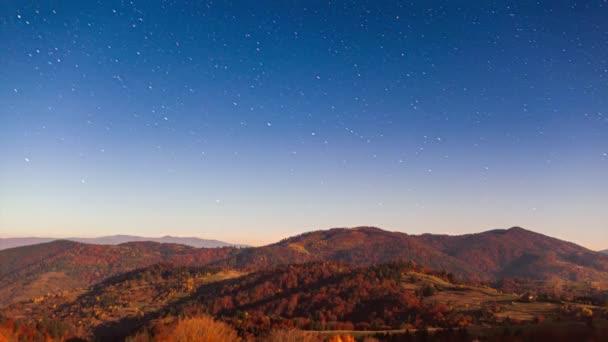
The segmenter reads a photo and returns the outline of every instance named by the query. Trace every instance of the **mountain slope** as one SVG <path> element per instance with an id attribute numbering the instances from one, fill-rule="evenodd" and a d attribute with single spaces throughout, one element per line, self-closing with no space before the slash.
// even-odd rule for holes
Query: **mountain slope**
<path id="1" fill-rule="evenodd" d="M 395 262 L 371 266 L 357 267 L 331 262 L 315 262 L 296 265 L 288 265 L 256 272 L 233 280 L 217 283 L 213 286 L 200 289 L 195 296 L 183 304 L 191 310 L 204 309 L 217 316 L 234 317 L 241 311 L 247 311 L 251 316 L 251 321 L 264 320 L 270 313 L 273 318 L 270 324 L 283 325 L 289 320 L 295 319 L 305 329 L 318 329 L 320 324 L 327 329 L 366 329 L 372 324 L 374 329 L 397 329 L 405 323 L 415 324 L 415 315 L 422 315 L 431 310 L 432 304 L 421 299 L 421 294 L 425 285 L 432 286 L 435 291 L 440 285 L 447 287 L 457 287 L 446 280 L 435 276 L 423 267 L 411 263 Z"/>
<path id="2" fill-rule="evenodd" d="M 371 227 L 359 227 L 350 229 L 337 228 L 324 231 L 316 231 L 289 238 L 271 245 L 243 250 L 220 264 L 236 268 L 255 269 L 280 265 L 316 261 L 332 261 L 358 265 L 372 265 L 394 260 L 410 260 L 434 269 L 450 272 L 461 278 L 471 280 L 493 280 L 509 277 L 539 280 L 580 281 L 608 281 L 608 256 L 587 249 L 577 245 L 517 227 L 505 230 L 495 230 L 474 234 L 455 236 L 426 234 L 417 236 L 398 232 L 390 232 Z"/>
<path id="3" fill-rule="evenodd" d="M 202 265 L 226 258 L 239 249 L 229 247 L 206 249 L 202 249 L 176 244 L 163 244 L 151 242 L 134 242 L 118 245 L 95 245 L 61 240 L 51 242 L 0 251 L 0 306 L 21 300 L 29 299 L 50 292 L 56 292 L 89 286 L 109 277 L 160 262 L 167 262 L 179 265 Z"/>
<path id="4" fill-rule="evenodd" d="M 124 319 L 133 319 L 140 318 L 145 314 L 152 313 L 161 309 L 182 297 L 191 295 L 198 288 L 210 283 L 239 276 L 238 272 L 207 267 L 198 267 L 176 266 L 165 263 L 161 263 L 127 272 L 111 277 L 85 289 L 79 289 L 57 293 L 46 294 L 29 301 L 22 301 L 3 308 L 3 314 L 13 318 L 22 319 L 36 326 L 40 320 L 57 319 L 72 330 L 84 331 L 86 335 L 90 335 L 97 326 L 117 322 Z M 96 340 L 105 340 L 116 341 L 121 339 L 108 336 L 104 338 L 98 335 Z M 128 327 L 132 329 L 138 325 L 132 324 Z"/>
<path id="5" fill-rule="evenodd" d="M 182 245 L 147 242 L 134 242 L 118 245 L 95 245 L 66 241 L 61 241 L 0 251 L 0 306 L 20 300 L 28 299 L 48 293 L 89 286 L 112 276 L 160 262 L 166 262 L 182 266 L 215 266 L 245 272 L 252 272 L 284 265 L 312 262 L 336 262 L 359 266 L 376 265 L 396 260 L 411 261 L 428 268 L 453 274 L 456 278 L 469 281 L 496 281 L 506 278 L 521 278 L 533 281 L 551 281 L 552 286 L 562 287 L 573 282 L 608 282 L 608 255 L 592 251 L 577 245 L 519 228 L 515 228 L 458 236 L 436 235 L 410 235 L 399 232 L 391 232 L 371 227 L 359 227 L 350 229 L 340 228 L 312 232 L 289 238 L 274 244 L 256 248 L 231 248 L 199 249 Z"/>
<path id="6" fill-rule="evenodd" d="M 608 254 L 608 249 L 607 250 L 603 250 L 599 252 L 601 253 Z"/>
<path id="7" fill-rule="evenodd" d="M 456 236 L 425 234 L 417 237 L 420 241 L 448 255 L 465 262 L 481 272 L 491 275 L 492 278 L 517 277 L 546 280 L 552 278 L 558 278 L 571 281 L 608 279 L 608 257 L 575 244 L 550 237 L 517 227 L 504 230 L 494 230 L 481 233 Z"/>
<path id="8" fill-rule="evenodd" d="M 432 335 L 439 341 L 474 340 L 473 336 L 459 334 L 455 340 L 454 329 L 469 326 L 474 330 L 485 328 L 495 331 L 505 331 L 506 341 L 523 339 L 511 330 L 537 326 L 539 316 L 556 323 L 545 327 L 552 331 L 557 328 L 569 331 L 577 326 L 586 326 L 588 321 L 578 313 L 588 312 L 593 318 L 597 338 L 574 338 L 556 339 L 552 333 L 540 337 L 536 333 L 522 340 L 600 340 L 607 330 L 595 327 L 608 317 L 598 306 L 589 305 L 589 297 L 583 298 L 584 303 L 556 300 L 533 302 L 522 301 L 519 295 L 501 292 L 487 286 L 455 282 L 443 272 L 435 272 L 410 262 L 397 262 L 361 267 L 329 262 L 314 262 L 266 269 L 246 274 L 210 267 L 177 267 L 167 264 L 157 264 L 110 278 L 87 289 L 46 295 L 31 301 L 17 303 L 3 309 L 0 326 L 25 336 L 48 333 L 69 338 L 104 341 L 123 340 L 137 332 L 147 342 L 146 336 L 165 334 L 178 317 L 206 314 L 229 324 L 248 340 L 265 340 L 268 333 L 276 329 L 333 330 L 355 330 L 360 333 L 382 330 L 447 328 Z M 285 341 L 294 339 L 282 338 L 273 340 Z"/>
<path id="9" fill-rule="evenodd" d="M 162 243 L 169 243 L 180 244 L 198 248 L 233 247 L 246 247 L 248 246 L 234 244 L 217 240 L 204 239 L 193 237 L 180 237 L 166 236 L 158 238 L 150 237 L 145 237 L 126 235 L 115 235 L 92 238 L 67 238 L 61 240 L 66 240 L 91 244 L 114 245 L 130 242 L 139 242 L 146 241 Z M 25 246 L 60 240 L 56 238 L 46 238 L 30 237 L 28 238 L 6 238 L 0 239 L 0 250 Z"/>
<path id="10" fill-rule="evenodd" d="M 423 323 L 442 327 L 471 321 L 459 314 L 464 309 L 469 315 L 479 310 L 484 303 L 500 300 L 515 300 L 517 296 L 501 294 L 496 290 L 451 283 L 446 277 L 410 263 L 397 262 L 365 267 L 360 267 L 328 262 L 315 262 L 267 269 L 236 277 L 240 274 L 207 267 L 175 267 L 165 264 L 159 264 L 111 278 L 77 294 L 45 296 L 36 301 L 18 303 L 7 308 L 6 313 L 12 317 L 25 317 L 34 323 L 42 317 L 54 317 L 73 327 L 79 326 L 90 337 L 118 336 L 132 334 L 137 327 L 161 317 L 170 317 L 176 313 L 207 312 L 217 317 L 223 317 L 235 326 L 245 335 L 255 330 L 257 334 L 275 328 L 295 325 L 304 329 L 398 329 L 405 324 L 417 328 Z M 449 302 L 464 296 L 475 298 L 475 302 L 465 306 L 454 305 L 454 310 L 436 302 L 440 299 Z M 127 330 L 120 320 L 129 322 Z"/>
<path id="11" fill-rule="evenodd" d="M 337 228 L 321 231 L 315 231 L 286 239 L 274 244 L 262 247 L 245 249 L 234 255 L 228 260 L 221 262 L 222 265 L 233 267 L 253 270 L 287 264 L 321 261 L 340 262 L 360 266 L 378 264 L 394 260 L 405 260 L 412 261 L 437 270 L 445 270 L 457 274 L 461 277 L 480 280 L 486 278 L 464 262 L 440 252 L 420 241 L 415 237 L 399 232 L 389 232 L 375 227 L 358 227 L 353 229 Z"/>

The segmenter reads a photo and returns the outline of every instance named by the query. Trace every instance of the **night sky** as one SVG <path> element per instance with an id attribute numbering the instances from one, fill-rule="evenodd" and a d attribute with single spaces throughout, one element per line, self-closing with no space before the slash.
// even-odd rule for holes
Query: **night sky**
<path id="1" fill-rule="evenodd" d="M 40 4 L 13 0 L 0 2 L 0 236 L 94 236 L 115 234 L 196 236 L 258 245 L 309 230 L 368 225 L 415 234 L 426 232 L 460 234 L 516 225 L 599 249 L 608 247 L 608 3 L 604 1 L 490 1 L 334 2 L 310 1 L 163 2 L 151 1 L 51 1 Z"/>

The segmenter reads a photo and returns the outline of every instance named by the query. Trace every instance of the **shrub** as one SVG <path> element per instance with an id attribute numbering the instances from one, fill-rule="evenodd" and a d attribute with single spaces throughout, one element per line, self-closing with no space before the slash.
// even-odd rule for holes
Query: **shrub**
<path id="1" fill-rule="evenodd" d="M 585 318 L 589 318 L 593 317 L 593 313 L 591 309 L 584 307 L 581 311 L 581 315 Z"/>
<path id="2" fill-rule="evenodd" d="M 318 342 L 319 338 L 314 335 L 310 333 L 295 329 L 288 330 L 276 330 L 272 331 L 268 337 L 262 339 L 262 341 L 273 342 Z"/>
<path id="3" fill-rule="evenodd" d="M 344 335 L 340 336 L 341 335 L 336 335 L 332 337 L 326 342 L 355 342 L 355 340 L 352 336 L 348 335 Z"/>

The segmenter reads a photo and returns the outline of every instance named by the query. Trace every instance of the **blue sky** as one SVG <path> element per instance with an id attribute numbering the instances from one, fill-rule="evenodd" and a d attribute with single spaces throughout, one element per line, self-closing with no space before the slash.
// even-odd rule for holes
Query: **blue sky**
<path id="1" fill-rule="evenodd" d="M 538 2 L 530 5 L 499 1 L 482 5 L 465 2 L 432 2 L 382 4 L 375 2 L 234 2 L 230 4 L 210 2 L 62 2 L 51 5 L 10 1 L 0 4 L 0 39 L 5 50 L 0 56 L 0 236 L 90 236 L 116 234 L 201 236 L 252 244 L 267 243 L 303 231 L 340 226 L 372 225 L 412 233 L 432 232 L 458 234 L 517 225 L 596 248 L 608 248 L 608 177 L 608 113 L 608 47 L 607 4 L 598 2 Z"/>

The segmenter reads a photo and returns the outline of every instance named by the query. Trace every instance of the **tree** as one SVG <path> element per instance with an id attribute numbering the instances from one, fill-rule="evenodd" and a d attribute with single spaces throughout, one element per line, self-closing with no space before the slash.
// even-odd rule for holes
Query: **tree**
<path id="1" fill-rule="evenodd" d="M 216 321 L 210 317 L 205 315 L 198 316 L 180 320 L 173 329 L 168 332 L 167 336 L 158 336 L 157 341 L 186 342 L 196 341 L 201 342 L 213 342 L 236 341 L 241 341 L 236 332 L 236 331 L 225 323 Z"/>
<path id="2" fill-rule="evenodd" d="M 434 284 L 430 283 L 428 283 L 424 285 L 422 292 L 423 296 L 426 297 L 432 296 L 436 294 L 437 290 Z"/>

